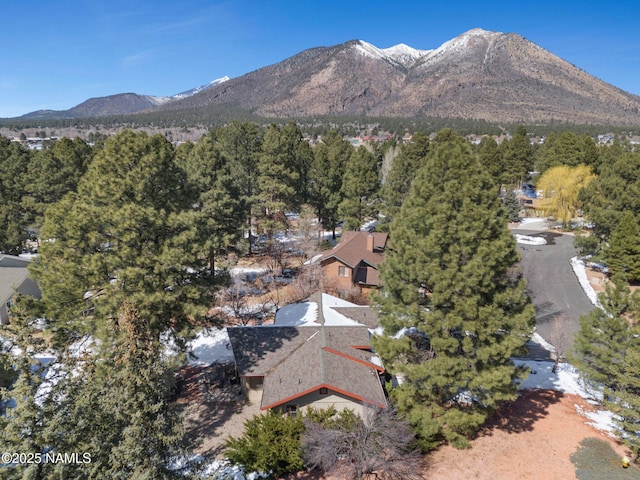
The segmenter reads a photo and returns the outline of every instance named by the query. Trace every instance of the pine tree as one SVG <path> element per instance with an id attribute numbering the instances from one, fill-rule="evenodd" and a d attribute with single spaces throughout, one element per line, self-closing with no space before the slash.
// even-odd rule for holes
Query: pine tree
<path id="1" fill-rule="evenodd" d="M 341 190 L 344 172 L 348 161 L 353 151 L 351 144 L 343 139 L 338 132 L 331 130 L 322 138 L 322 142 L 313 149 L 314 157 L 309 176 L 310 202 L 323 226 L 327 229 L 332 231 L 335 240 L 335 231 L 339 221 L 338 208 L 343 198 Z"/>
<path id="2" fill-rule="evenodd" d="M 501 147 L 503 162 L 503 169 L 500 183 L 511 186 L 517 185 L 526 179 L 530 170 L 532 169 L 533 161 L 533 152 L 525 126 L 518 126 L 514 134 L 510 140 L 502 142 Z"/>
<path id="3" fill-rule="evenodd" d="M 595 224 L 594 233 L 606 241 L 621 221 L 626 212 L 630 211 L 638 218 L 640 218 L 640 153 L 624 151 L 619 144 L 609 147 L 603 147 L 602 154 L 602 163 L 600 167 L 600 175 L 579 192 L 578 200 L 582 201 L 585 216 Z"/>
<path id="4" fill-rule="evenodd" d="M 202 254 L 202 241 L 194 227 L 193 196 L 189 190 L 185 174 L 174 162 L 174 149 L 161 135 L 151 136 L 126 131 L 108 140 L 80 181 L 77 193 L 71 192 L 47 211 L 42 235 L 45 239 L 40 250 L 41 256 L 33 263 L 33 274 L 41 289 L 47 317 L 51 319 L 53 331 L 64 345 L 82 335 L 108 336 L 105 322 L 118 312 L 124 300 L 136 305 L 158 336 L 170 328 L 178 339 L 189 332 L 195 319 L 203 316 L 210 305 L 214 287 L 202 271 L 206 264 L 206 256 Z"/>
<path id="5" fill-rule="evenodd" d="M 375 201 L 379 183 L 379 177 L 376 157 L 364 147 L 359 147 L 352 154 L 346 166 L 341 188 L 343 199 L 338 208 L 338 213 L 345 222 L 345 230 L 358 230 L 364 221 L 376 213 Z"/>
<path id="6" fill-rule="evenodd" d="M 621 436 L 623 443 L 630 448 L 637 462 L 640 454 L 640 438 L 638 435 L 638 426 L 640 423 L 640 328 L 637 324 L 629 326 L 628 345 L 623 366 L 621 382 L 623 387 L 617 394 L 617 400 L 616 405 L 610 407 L 616 414 L 615 421 L 622 434 Z"/>
<path id="7" fill-rule="evenodd" d="M 20 205 L 25 194 L 25 177 L 30 159 L 29 151 L 16 142 L 12 142 L 5 137 L 0 136 L 0 176 L 0 252 L 16 255 L 22 252 L 28 236 L 27 229 L 29 223 L 28 219 L 23 213 Z"/>
<path id="8" fill-rule="evenodd" d="M 609 239 L 609 246 L 604 251 L 605 259 L 612 272 L 622 274 L 628 282 L 637 282 L 640 278 L 640 230 L 636 219 L 633 213 L 629 211 L 625 213 L 620 222 L 612 233 Z"/>
<path id="9" fill-rule="evenodd" d="M 470 145 L 450 130 L 438 133 L 426 164 L 419 170 L 409 196 L 391 225 L 389 250 L 380 269 L 384 287 L 377 298 L 386 335 L 376 339 L 375 347 L 389 370 L 406 380 L 390 393 L 395 406 L 414 427 L 427 447 L 442 437 L 459 446 L 468 445 L 465 438 L 478 428 L 501 402 L 516 399 L 517 389 L 514 380 L 526 373 L 510 361 L 510 357 L 521 351 L 531 332 L 534 311 L 525 292 L 525 284 L 514 268 L 519 258 L 491 179 L 482 168 L 472 153 Z"/>
<path id="10" fill-rule="evenodd" d="M 380 190 L 380 195 L 382 202 L 382 213 L 391 220 L 398 213 L 403 202 L 410 190 L 414 178 L 418 169 L 426 157 L 429 150 L 429 140 L 427 136 L 420 134 L 415 134 L 412 139 L 411 143 L 403 145 L 399 155 L 394 159 L 389 172 Z"/>
<path id="11" fill-rule="evenodd" d="M 237 245 L 241 238 L 244 221 L 243 215 L 244 205 L 240 195 L 239 187 L 232 175 L 228 161 L 221 153 L 214 133 L 212 132 L 201 138 L 185 158 L 184 163 L 188 179 L 192 185 L 198 198 L 195 202 L 196 206 L 196 224 L 199 230 L 200 243 L 207 254 L 210 277 L 215 277 L 215 257 Z"/>
<path id="12" fill-rule="evenodd" d="M 257 189 L 258 177 L 258 162 L 262 148 L 263 134 L 258 125 L 248 122 L 233 121 L 229 124 L 216 130 L 215 135 L 218 147 L 228 166 L 243 201 L 245 227 L 248 235 L 250 245 L 254 241 L 250 230 L 254 224 L 253 218 L 255 194 Z"/>
<path id="13" fill-rule="evenodd" d="M 171 461 L 185 455 L 188 446 L 182 442 L 184 434 L 179 413 L 168 401 L 174 382 L 173 370 L 167 357 L 162 354 L 163 348 L 149 324 L 133 304 L 124 303 L 117 315 L 111 322 L 111 338 L 108 344 L 94 345 L 94 352 L 81 358 L 66 358 L 67 370 L 75 373 L 65 376 L 53 390 L 59 401 L 44 411 L 48 418 L 51 438 L 55 438 L 55 450 L 88 453 L 92 461 L 73 464 L 56 464 L 52 478 L 78 479 L 89 478 L 132 479 L 148 480 L 182 478 L 170 469 Z"/>
<path id="14" fill-rule="evenodd" d="M 494 180 L 497 190 L 499 190 L 503 180 L 502 176 L 504 169 L 502 152 L 497 142 L 491 137 L 486 137 L 481 140 L 478 150 L 480 162 Z"/>
<path id="15" fill-rule="evenodd" d="M 29 222 L 35 230 L 39 232 L 43 222 L 46 208 L 60 200 L 66 193 L 75 191 L 79 180 L 85 172 L 93 154 L 92 148 L 80 139 L 71 140 L 64 138 L 57 141 L 49 148 L 35 152 L 29 163 L 29 168 L 25 176 L 25 194 L 22 199 L 22 208 L 25 212 Z"/>
<path id="16" fill-rule="evenodd" d="M 504 207 L 506 212 L 507 218 L 509 222 L 519 222 L 520 218 L 521 205 L 513 190 L 509 189 L 506 193 L 503 200 Z"/>
<path id="17" fill-rule="evenodd" d="M 638 326 L 640 317 L 640 295 L 636 292 L 632 292 L 623 276 L 618 274 L 605 287 L 605 291 L 598 296 L 602 308 L 597 308 L 580 318 L 580 329 L 576 335 L 573 350 L 568 358 L 578 369 L 582 378 L 594 389 L 602 391 L 604 407 L 617 414 L 614 419 L 622 433 L 621 438 L 632 450 L 636 456 L 640 453 L 640 440 L 637 434 L 640 417 L 640 372 L 638 368 L 640 360 L 640 330 Z"/>
<path id="18" fill-rule="evenodd" d="M 7 347 L 0 355 L 4 363 L 10 365 L 10 376 L 8 385 L 0 390 L 0 451 L 20 453 L 32 455 L 43 454 L 50 445 L 47 438 L 48 419 L 42 410 L 42 403 L 46 400 L 42 393 L 47 366 L 34 357 L 34 353 L 40 353 L 45 347 L 41 335 L 36 335 L 35 329 L 29 323 L 30 318 L 28 312 L 33 299 L 16 295 L 10 314 L 10 325 L 4 327 L 2 332 L 3 338 L 2 343 L 7 343 L 12 347 L 13 353 Z M 3 479 L 43 478 L 44 464 L 19 462 L 14 465 L 1 467 Z"/>
<path id="19" fill-rule="evenodd" d="M 604 387 L 605 397 L 611 397 L 619 388 L 626 349 L 629 339 L 629 320 L 634 321 L 637 315 L 640 299 L 637 294 L 631 294 L 628 284 L 622 275 L 614 275 L 612 282 L 605 284 L 605 290 L 599 297 L 602 308 L 596 308 L 580 318 L 580 328 L 575 337 L 573 351 L 569 356 L 570 361 L 578 368 L 582 377 L 586 379 L 591 385 Z"/>
<path id="20" fill-rule="evenodd" d="M 286 228 L 286 222 L 285 211 L 295 206 L 296 190 L 299 175 L 294 166 L 296 162 L 296 149 L 291 142 L 291 138 L 277 126 L 273 124 L 267 128 L 262 145 L 262 152 L 258 164 L 258 175 L 256 193 L 254 197 L 260 231 L 271 238 L 277 230 Z"/>

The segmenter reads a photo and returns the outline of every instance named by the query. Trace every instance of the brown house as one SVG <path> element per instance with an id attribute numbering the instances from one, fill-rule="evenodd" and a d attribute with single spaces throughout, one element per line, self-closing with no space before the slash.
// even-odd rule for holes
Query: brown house
<path id="1" fill-rule="evenodd" d="M 327 289 L 332 289 L 339 293 L 351 292 L 355 289 L 367 296 L 372 289 L 377 289 L 381 286 L 378 274 L 378 266 L 383 260 L 388 237 L 387 233 L 352 231 L 345 231 L 342 235 L 339 243 L 333 248 L 325 252 L 316 260 L 322 267 Z"/>

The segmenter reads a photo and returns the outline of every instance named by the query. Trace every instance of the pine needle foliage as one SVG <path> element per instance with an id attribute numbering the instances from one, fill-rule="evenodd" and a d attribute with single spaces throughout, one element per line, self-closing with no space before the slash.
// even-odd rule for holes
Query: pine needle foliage
<path id="1" fill-rule="evenodd" d="M 271 409 L 267 414 L 257 415 L 245 421 L 245 430 L 242 436 L 236 438 L 232 436 L 226 443 L 227 450 L 225 455 L 232 463 L 241 465 L 248 471 L 263 472 L 269 474 L 269 478 L 278 478 L 284 474 L 300 470 L 303 466 L 302 451 L 300 441 L 300 437 L 304 430 L 304 423 L 300 417 L 290 416 L 285 416 Z"/>
<path id="2" fill-rule="evenodd" d="M 443 130 L 436 136 L 425 164 L 418 172 L 409 195 L 391 226 L 389 250 L 380 269 L 384 286 L 377 300 L 385 335 L 375 339 L 374 346 L 390 372 L 405 380 L 390 392 L 394 406 L 416 430 L 425 449 L 444 439 L 459 447 L 468 446 L 467 438 L 477 430 L 501 402 L 515 399 L 517 394 L 516 380 L 527 373 L 512 363 L 510 357 L 520 352 L 531 333 L 534 315 L 533 308 L 525 292 L 525 283 L 515 266 L 519 259 L 514 240 L 507 228 L 507 222 L 492 180 L 483 170 L 467 142 L 449 130 Z"/>
<path id="3" fill-rule="evenodd" d="M 640 452 L 640 439 L 638 435 L 638 425 L 640 425 L 640 331 L 639 319 L 640 305 L 640 295 L 636 292 L 631 292 L 623 275 L 615 275 L 612 280 L 613 285 L 607 284 L 603 293 L 599 297 L 602 308 L 595 309 L 580 318 L 580 328 L 575 339 L 574 350 L 570 356 L 570 361 L 578 368 L 583 379 L 594 389 L 601 391 L 604 406 L 615 414 L 614 419 L 623 442 L 633 451 L 636 458 Z"/>

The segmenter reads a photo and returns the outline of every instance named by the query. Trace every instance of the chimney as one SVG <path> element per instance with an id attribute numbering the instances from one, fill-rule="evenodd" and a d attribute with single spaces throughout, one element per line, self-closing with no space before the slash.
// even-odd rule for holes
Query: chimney
<path id="1" fill-rule="evenodd" d="M 367 237 L 367 240 L 366 245 L 367 251 L 372 252 L 374 251 L 374 235 L 371 233 L 369 233 Z"/>

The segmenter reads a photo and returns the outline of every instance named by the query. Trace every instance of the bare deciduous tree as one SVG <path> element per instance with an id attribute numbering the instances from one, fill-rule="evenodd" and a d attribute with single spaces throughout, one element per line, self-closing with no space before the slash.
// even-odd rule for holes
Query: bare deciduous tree
<path id="1" fill-rule="evenodd" d="M 419 454 L 412 446 L 415 437 L 409 426 L 404 422 L 398 419 L 391 409 L 366 409 L 364 418 L 347 427 L 326 428 L 322 425 L 308 420 L 306 426 L 306 430 L 302 437 L 303 453 L 306 461 L 326 472 L 348 479 L 359 480 L 371 475 L 373 478 L 387 480 L 409 480 L 421 478 L 419 474 L 421 458 Z"/>
<path id="2" fill-rule="evenodd" d="M 571 334 L 569 330 L 569 324 L 563 315 L 558 315 L 552 320 L 552 324 L 549 339 L 555 350 L 555 361 L 553 369 L 553 373 L 556 372 L 560 362 L 564 360 L 567 348 L 569 346 Z"/>

